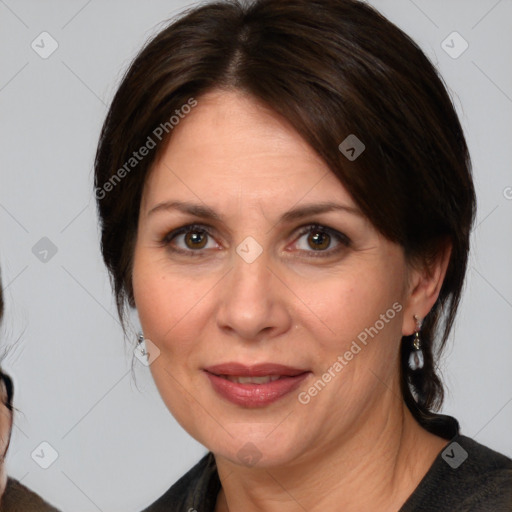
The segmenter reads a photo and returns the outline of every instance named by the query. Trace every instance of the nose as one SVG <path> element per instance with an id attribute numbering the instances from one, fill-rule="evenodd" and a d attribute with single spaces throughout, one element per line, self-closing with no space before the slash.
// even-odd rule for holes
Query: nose
<path id="1" fill-rule="evenodd" d="M 275 269 L 271 269 L 269 260 L 264 252 L 255 260 L 249 263 L 237 254 L 234 255 L 234 265 L 224 281 L 217 311 L 217 324 L 220 329 L 238 338 L 250 341 L 259 341 L 285 333 L 292 325 L 292 311 L 290 301 L 290 292 L 279 278 Z"/>

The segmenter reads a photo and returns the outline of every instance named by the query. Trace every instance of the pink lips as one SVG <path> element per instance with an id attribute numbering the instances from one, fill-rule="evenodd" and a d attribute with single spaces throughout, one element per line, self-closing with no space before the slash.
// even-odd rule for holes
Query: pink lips
<path id="1" fill-rule="evenodd" d="M 206 373 L 215 391 L 220 395 L 234 404 L 246 407 L 263 407 L 280 399 L 297 388 L 310 372 L 307 370 L 294 368 L 282 365 L 268 363 L 251 366 L 247 366 L 237 363 L 231 362 L 205 368 Z M 280 378 L 264 383 L 241 383 L 228 380 L 227 376 L 247 378 L 251 377 L 260 378 L 268 376 Z"/>

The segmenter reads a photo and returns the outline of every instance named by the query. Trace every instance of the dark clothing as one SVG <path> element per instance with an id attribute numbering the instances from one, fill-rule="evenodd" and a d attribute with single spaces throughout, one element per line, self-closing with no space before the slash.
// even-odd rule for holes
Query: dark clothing
<path id="1" fill-rule="evenodd" d="M 441 452 L 417 487 L 397 512 L 512 512 L 512 460 L 458 433 L 458 424 L 454 418 L 438 415 L 439 420 L 444 422 L 444 428 L 438 428 L 438 434 L 452 441 Z M 187 512 L 191 510 L 199 512 L 213 512 L 221 486 L 213 454 L 209 452 L 205 457 L 179 480 L 159 499 L 143 512 Z"/>
<path id="2" fill-rule="evenodd" d="M 512 512 L 512 460 L 484 446 L 465 436 L 457 435 L 435 460 L 428 472 L 402 507 L 399 512 L 442 512 L 446 511 L 495 512 Z"/>
<path id="3" fill-rule="evenodd" d="M 0 512 L 58 512 L 60 511 L 50 505 L 36 494 L 23 485 L 18 481 L 12 478 L 8 478 L 6 489 L 0 501 Z"/>

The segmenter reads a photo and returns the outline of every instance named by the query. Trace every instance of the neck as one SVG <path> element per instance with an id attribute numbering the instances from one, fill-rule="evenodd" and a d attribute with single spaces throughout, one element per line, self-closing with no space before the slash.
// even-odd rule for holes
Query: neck
<path id="1" fill-rule="evenodd" d="M 398 510 L 418 485 L 447 441 L 424 430 L 415 420 L 405 405 L 393 397 L 394 410 L 390 409 L 379 418 L 373 417 L 358 424 L 357 429 L 342 442 L 326 444 L 319 449 L 284 467 L 254 468 L 240 467 L 221 457 L 215 457 L 222 486 L 217 502 L 216 512 L 282 512 L 340 510 L 347 512 L 365 511 Z"/>

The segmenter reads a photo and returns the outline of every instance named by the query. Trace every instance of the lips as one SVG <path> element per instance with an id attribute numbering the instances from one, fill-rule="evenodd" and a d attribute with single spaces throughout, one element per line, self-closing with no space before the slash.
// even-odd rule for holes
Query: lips
<path id="1" fill-rule="evenodd" d="M 209 379 L 214 390 L 222 397 L 237 405 L 248 407 L 263 407 L 282 398 L 296 389 L 309 374 L 309 370 L 270 363 L 248 366 L 232 362 L 204 368 L 206 374 Z"/>

